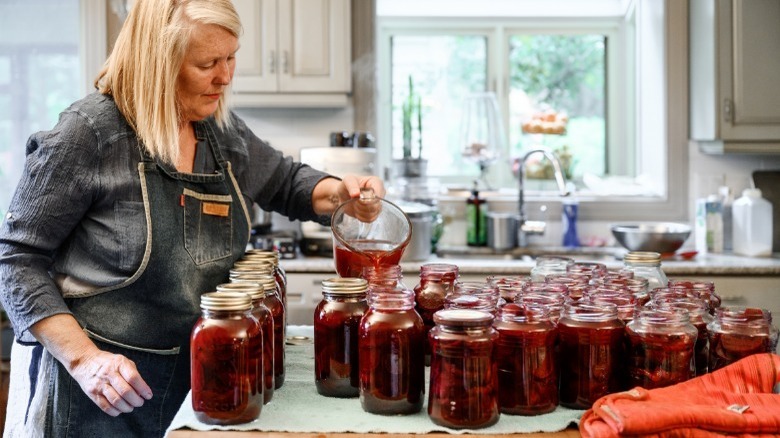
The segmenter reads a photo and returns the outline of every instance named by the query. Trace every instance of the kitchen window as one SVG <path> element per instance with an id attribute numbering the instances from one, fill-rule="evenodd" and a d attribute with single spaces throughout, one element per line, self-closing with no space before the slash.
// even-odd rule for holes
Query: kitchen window
<path id="1" fill-rule="evenodd" d="M 487 2 L 378 0 L 379 118 L 379 143 L 391 146 L 379 150 L 381 165 L 391 168 L 391 162 L 402 157 L 403 135 L 402 112 L 411 79 L 422 109 L 422 158 L 428 159 L 428 174 L 447 186 L 469 187 L 479 175 L 479 167 L 463 158 L 459 128 L 463 99 L 471 92 L 495 91 L 502 115 L 506 144 L 502 158 L 488 167 L 487 181 L 496 189 L 508 191 L 516 189 L 517 181 L 511 170 L 517 158 L 538 145 L 555 150 L 564 161 L 568 177 L 576 184 L 579 199 L 594 203 L 613 204 L 597 213 L 599 219 L 627 210 L 616 205 L 637 201 L 641 219 L 681 217 L 687 213 L 684 207 L 685 185 L 679 183 L 683 160 L 673 160 L 685 151 L 687 132 L 668 128 L 670 118 L 687 117 L 684 107 L 669 103 L 686 89 L 668 95 L 669 77 L 682 71 L 669 68 L 668 57 L 686 53 L 687 5 L 645 0 L 605 0 L 590 2 L 575 2 L 566 0 L 509 2 L 493 0 Z M 554 182 L 543 179 L 551 169 L 534 156 L 525 167 L 528 176 L 529 198 L 553 198 Z M 412 157 L 417 157 L 417 120 L 414 120 Z"/>
<path id="2" fill-rule="evenodd" d="M 104 25 L 106 9 L 104 0 L 39 0 L 32 2 L 25 0 L 3 0 L 0 4 L 0 101 L 0 215 L 5 213 L 24 166 L 26 140 L 35 131 L 51 129 L 56 123 L 60 112 L 92 88 L 91 81 L 105 57 L 105 42 Z"/>

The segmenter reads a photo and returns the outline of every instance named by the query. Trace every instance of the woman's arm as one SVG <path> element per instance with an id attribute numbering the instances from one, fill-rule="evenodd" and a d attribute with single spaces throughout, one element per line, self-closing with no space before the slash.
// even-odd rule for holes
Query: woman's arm
<path id="1" fill-rule="evenodd" d="M 345 175 L 342 179 L 332 178 L 326 178 L 321 180 L 314 188 L 312 194 L 312 205 L 316 213 L 320 215 L 330 214 L 342 203 L 350 199 L 359 197 L 361 189 L 366 188 L 373 189 L 374 195 L 381 198 L 385 196 L 385 189 L 381 180 L 375 176 L 367 176 Z"/>

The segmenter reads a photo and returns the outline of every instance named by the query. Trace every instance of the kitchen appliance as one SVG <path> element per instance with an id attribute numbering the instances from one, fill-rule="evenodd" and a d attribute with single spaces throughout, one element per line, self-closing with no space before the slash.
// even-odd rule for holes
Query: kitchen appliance
<path id="1" fill-rule="evenodd" d="M 341 178 L 346 174 L 363 175 L 373 175 L 376 161 L 376 149 L 364 147 L 359 148 L 339 147 L 309 147 L 300 149 L 300 162 L 307 164 L 314 168 Z M 331 257 L 333 253 L 333 243 L 331 229 L 314 222 L 301 222 L 301 233 L 300 250 L 305 255 Z"/>

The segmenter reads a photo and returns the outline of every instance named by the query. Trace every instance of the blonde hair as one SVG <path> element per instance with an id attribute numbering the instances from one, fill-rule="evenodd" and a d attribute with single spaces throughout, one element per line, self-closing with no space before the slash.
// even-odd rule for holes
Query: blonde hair
<path id="1" fill-rule="evenodd" d="M 113 49 L 95 81 L 95 85 L 101 93 L 112 95 L 119 109 L 151 156 L 174 164 L 178 158 L 179 116 L 176 88 L 177 79 L 195 24 L 216 24 L 238 37 L 242 30 L 240 20 L 231 0 L 136 0 L 118 36 Z M 230 116 L 227 98 L 231 91 L 227 87 L 218 104 L 214 116 L 219 127 L 230 126 Z"/>

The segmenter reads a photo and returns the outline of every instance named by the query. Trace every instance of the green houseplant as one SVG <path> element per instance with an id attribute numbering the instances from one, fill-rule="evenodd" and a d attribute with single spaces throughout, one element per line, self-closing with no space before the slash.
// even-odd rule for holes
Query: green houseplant
<path id="1" fill-rule="evenodd" d="M 408 93 L 402 104 L 403 157 L 402 159 L 396 161 L 396 175 L 403 177 L 420 177 L 425 176 L 427 167 L 427 160 L 422 158 L 423 137 L 422 112 L 421 96 L 415 92 L 413 80 L 411 74 L 408 78 Z M 417 144 L 416 157 L 412 154 L 413 133 L 416 127 L 417 137 Z"/>

